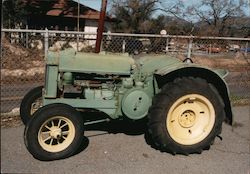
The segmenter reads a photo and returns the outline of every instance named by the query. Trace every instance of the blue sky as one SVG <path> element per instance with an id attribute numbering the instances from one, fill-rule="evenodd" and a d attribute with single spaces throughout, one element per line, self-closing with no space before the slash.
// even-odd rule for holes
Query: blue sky
<path id="1" fill-rule="evenodd" d="M 80 3 L 90 7 L 99 11 L 101 7 L 101 0 L 79 0 L 79 1 Z M 78 0 L 73 0 L 77 2 Z"/>

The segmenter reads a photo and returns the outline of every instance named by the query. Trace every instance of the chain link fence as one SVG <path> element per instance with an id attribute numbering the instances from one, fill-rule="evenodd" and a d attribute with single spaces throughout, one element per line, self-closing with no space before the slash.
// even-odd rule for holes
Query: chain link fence
<path id="1" fill-rule="evenodd" d="M 134 57 L 140 57 L 146 54 L 152 55 L 161 54 L 171 55 L 180 59 L 191 58 L 196 63 L 208 66 L 212 68 L 223 68 L 228 69 L 231 73 L 226 79 L 231 89 L 233 98 L 250 98 L 250 38 L 231 38 L 209 37 L 182 36 L 162 35 L 131 34 L 117 33 L 104 33 L 101 50 L 106 52 L 115 53 L 131 54 Z M 2 29 L 1 75 L 1 113 L 6 113 L 18 111 L 22 98 L 28 91 L 37 86 L 43 85 L 44 81 L 44 74 L 45 60 L 48 50 L 61 50 L 69 48 L 82 52 L 94 52 L 96 40 L 96 33 L 73 32 L 67 31 L 30 30 L 11 29 Z"/>

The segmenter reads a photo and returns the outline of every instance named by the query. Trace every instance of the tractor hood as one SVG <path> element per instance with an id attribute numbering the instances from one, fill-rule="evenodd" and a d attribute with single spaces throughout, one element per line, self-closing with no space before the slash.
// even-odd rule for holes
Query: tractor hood
<path id="1" fill-rule="evenodd" d="M 54 65 L 59 65 L 59 71 L 62 72 L 92 73 L 103 74 L 131 75 L 131 72 L 137 72 L 139 71 L 145 75 L 157 74 L 162 75 L 177 69 L 188 67 L 200 67 L 200 65 L 185 63 L 177 59 L 170 56 L 164 55 L 149 55 L 134 59 L 126 55 L 105 54 L 85 53 L 77 52 L 73 49 L 66 49 L 68 50 L 54 52 L 50 51 L 48 55 L 47 64 Z M 221 78 L 227 73 L 219 69 L 219 71 L 215 71 Z"/>
<path id="2" fill-rule="evenodd" d="M 108 74 L 129 75 L 131 74 L 131 70 L 135 66 L 135 62 L 131 57 L 123 55 L 110 55 L 104 54 L 86 53 L 76 52 L 72 49 L 67 49 L 67 50 L 55 52 L 49 52 L 48 57 L 47 64 L 52 64 L 59 65 L 59 71 L 64 72 L 70 72 L 87 73 Z"/>
<path id="3" fill-rule="evenodd" d="M 126 55 L 105 54 L 85 53 L 77 52 L 73 49 L 67 49 L 67 50 L 52 52 L 54 51 L 50 51 L 48 55 L 47 64 L 55 65 L 59 65 L 59 71 L 64 72 L 77 72 L 88 73 L 107 74 L 130 75 L 132 70 L 133 72 L 140 70 L 142 73 L 151 74 L 160 69 L 176 64 L 182 64 L 182 62 L 177 59 L 173 58 L 169 56 L 156 56 L 152 55 L 134 59 Z"/>

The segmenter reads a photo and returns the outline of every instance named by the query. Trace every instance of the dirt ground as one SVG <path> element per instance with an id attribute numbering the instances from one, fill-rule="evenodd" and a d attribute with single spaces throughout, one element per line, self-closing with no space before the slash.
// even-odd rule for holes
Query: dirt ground
<path id="1" fill-rule="evenodd" d="M 245 54 L 241 52 L 237 52 L 233 54 L 227 54 L 215 55 L 217 54 L 211 55 L 201 55 L 203 56 L 198 55 L 194 55 L 192 59 L 194 62 L 195 63 L 207 66 L 207 67 L 216 68 L 221 68 L 226 69 L 231 72 L 234 71 L 239 71 L 237 72 L 246 71 L 250 71 L 250 54 L 247 55 L 249 56 L 243 55 Z"/>
<path id="2" fill-rule="evenodd" d="M 14 70 L 15 69 L 27 69 L 39 66 L 43 66 L 44 56 L 43 50 L 29 49 L 24 48 L 16 44 L 11 44 L 7 39 L 3 38 L 2 44 L 3 48 L 2 56 L 3 55 L 1 62 L 1 68 L 4 69 Z"/>
<path id="3" fill-rule="evenodd" d="M 10 83 L 23 83 L 32 81 L 34 79 L 39 80 L 43 80 L 44 76 L 44 55 L 43 50 L 31 49 L 27 49 L 20 46 L 16 44 L 11 44 L 7 39 L 3 38 L 2 44 L 3 50 L 2 48 L 1 69 L 1 83 L 7 84 Z"/>

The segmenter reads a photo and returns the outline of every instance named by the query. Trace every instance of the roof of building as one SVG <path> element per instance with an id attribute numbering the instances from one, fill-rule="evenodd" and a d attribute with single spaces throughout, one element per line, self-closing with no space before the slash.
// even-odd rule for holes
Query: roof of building
<path id="1" fill-rule="evenodd" d="M 38 10 L 39 12 L 39 14 L 36 10 L 36 14 L 51 16 L 55 16 L 68 17 L 77 18 L 78 16 L 78 3 L 72 0 L 52 0 L 48 1 L 42 0 L 26 0 L 26 4 L 27 2 L 29 6 Z M 100 12 L 96 10 L 82 4 L 79 4 L 80 8 L 79 18 L 86 19 L 98 20 L 99 18 Z M 110 21 L 114 20 L 112 17 L 108 16 L 107 15 L 106 20 Z"/>

